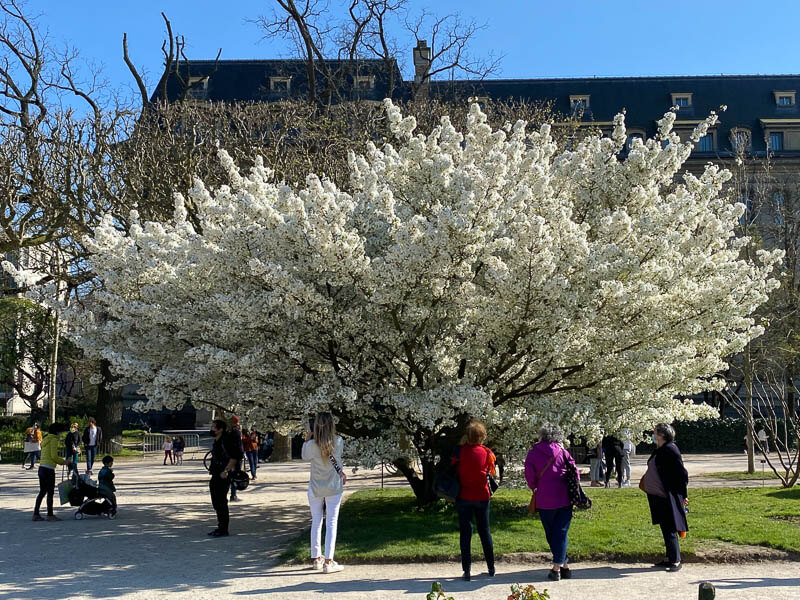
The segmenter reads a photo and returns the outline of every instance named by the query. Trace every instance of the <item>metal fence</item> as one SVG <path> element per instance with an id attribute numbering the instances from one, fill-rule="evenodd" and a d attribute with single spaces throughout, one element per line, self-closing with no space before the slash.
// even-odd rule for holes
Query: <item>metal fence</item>
<path id="1" fill-rule="evenodd" d="M 159 454 L 163 452 L 163 444 L 168 434 L 160 433 L 144 433 L 141 445 L 143 461 L 148 454 Z M 184 457 L 190 459 L 194 459 L 198 453 L 205 450 L 201 445 L 200 435 L 196 433 L 181 433 L 185 443 Z M 175 435 L 168 435 L 174 439 Z"/>

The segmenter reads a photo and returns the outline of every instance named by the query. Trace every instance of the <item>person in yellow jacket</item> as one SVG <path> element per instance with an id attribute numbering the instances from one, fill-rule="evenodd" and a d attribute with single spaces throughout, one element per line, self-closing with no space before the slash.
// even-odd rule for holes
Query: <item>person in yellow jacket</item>
<path id="1" fill-rule="evenodd" d="M 52 423 L 48 428 L 48 434 L 43 437 L 41 458 L 38 473 L 40 490 L 35 503 L 33 521 L 41 521 L 45 520 L 40 514 L 40 508 L 43 498 L 47 495 L 47 521 L 57 521 L 61 520 L 53 514 L 53 499 L 55 488 L 55 469 L 57 464 L 63 465 L 72 462 L 58 456 L 58 451 L 62 444 L 59 439 L 59 434 L 67 429 L 59 423 Z"/>

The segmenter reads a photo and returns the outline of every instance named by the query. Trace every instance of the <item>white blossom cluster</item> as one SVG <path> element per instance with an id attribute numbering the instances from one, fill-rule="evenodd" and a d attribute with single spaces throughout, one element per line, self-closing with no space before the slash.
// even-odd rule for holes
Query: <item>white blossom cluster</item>
<path id="1" fill-rule="evenodd" d="M 436 439 L 471 415 L 485 419 L 497 439 L 519 449 L 528 445 L 537 426 L 546 422 L 595 439 L 602 426 L 608 431 L 642 431 L 656 422 L 710 415 L 712 409 L 676 399 L 717 385 L 708 378 L 725 367 L 725 360 L 761 332 L 750 315 L 778 284 L 769 276 L 781 253 L 761 251 L 754 263 L 741 259 L 746 239 L 736 238 L 733 231 L 745 207 L 725 201 L 720 192 L 730 173 L 710 164 L 701 176 L 678 175 L 692 148 L 671 131 L 675 113 L 664 115 L 657 140 L 635 141 L 622 161 L 626 135 L 623 114 L 616 117 L 612 137 L 591 136 L 559 154 L 548 124 L 531 133 L 521 121 L 493 131 L 477 105 L 472 105 L 465 133 L 456 130 L 446 116 L 430 135 L 415 134 L 415 122 L 386 100 L 387 113 L 397 144 L 370 145 L 362 156 L 351 156 L 352 183 L 347 192 L 311 173 L 301 190 L 280 183 L 260 159 L 249 173 L 240 173 L 224 150 L 219 157 L 230 173 L 230 185 L 211 191 L 198 180 L 189 194 L 200 215 L 198 229 L 188 220 L 183 198 L 177 197 L 171 223 L 138 222 L 124 235 L 107 218 L 89 241 L 93 268 L 104 285 L 88 312 L 72 310 L 69 321 L 77 341 L 88 352 L 110 359 L 115 372 L 140 385 L 153 407 L 179 407 L 187 400 L 236 407 L 256 418 L 276 423 L 300 423 L 303 416 L 319 409 L 333 408 L 342 427 L 359 437 L 358 458 L 367 465 L 411 451 L 427 453 Z M 693 132 L 695 141 L 716 121 L 714 114 Z"/>

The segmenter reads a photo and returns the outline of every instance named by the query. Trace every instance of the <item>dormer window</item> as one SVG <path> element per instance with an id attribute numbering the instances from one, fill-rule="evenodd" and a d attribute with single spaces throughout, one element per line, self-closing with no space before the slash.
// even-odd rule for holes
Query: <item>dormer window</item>
<path id="1" fill-rule="evenodd" d="M 590 95 L 569 95 L 570 103 L 570 108 L 572 116 L 576 116 L 581 114 L 585 112 L 590 106 Z"/>
<path id="2" fill-rule="evenodd" d="M 751 148 L 751 133 L 749 129 L 740 127 L 731 130 L 730 138 L 731 142 L 731 146 L 734 152 L 742 151 L 743 152 L 749 152 Z"/>
<path id="3" fill-rule="evenodd" d="M 773 92 L 775 100 L 777 106 L 784 107 L 795 106 L 796 95 L 796 91 L 775 91 Z"/>
<path id="4" fill-rule="evenodd" d="M 209 76 L 203 76 L 201 77 L 190 77 L 188 83 L 188 87 L 186 91 L 186 96 L 188 99 L 199 100 L 206 100 L 208 96 L 208 88 Z"/>
<path id="5" fill-rule="evenodd" d="M 284 94 L 288 94 L 290 90 L 291 77 L 269 77 L 270 85 L 270 91 L 276 93 Z"/>
<path id="6" fill-rule="evenodd" d="M 366 76 L 354 76 L 354 89 L 361 91 L 370 91 L 374 89 L 375 85 L 375 75 L 368 75 Z"/>
<path id="7" fill-rule="evenodd" d="M 688 108 L 692 106 L 692 93 L 671 93 L 671 105 L 680 109 L 684 109 Z"/>

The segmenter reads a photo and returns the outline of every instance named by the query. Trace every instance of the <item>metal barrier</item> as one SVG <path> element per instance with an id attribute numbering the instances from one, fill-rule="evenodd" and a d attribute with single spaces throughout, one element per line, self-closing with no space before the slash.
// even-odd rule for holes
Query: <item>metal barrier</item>
<path id="1" fill-rule="evenodd" d="M 144 433 L 142 440 L 142 460 L 149 454 L 159 454 L 163 452 L 163 443 L 168 434 L 158 433 Z M 200 435 L 195 433 L 189 433 L 185 434 L 179 434 L 183 437 L 185 444 L 184 457 L 190 459 L 194 459 L 196 454 L 202 450 L 200 439 Z M 174 435 L 168 436 L 174 439 Z"/>

